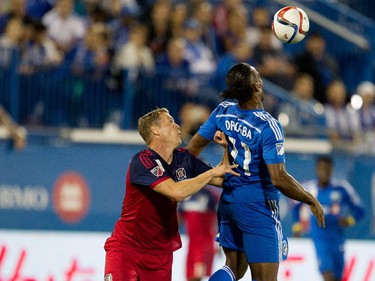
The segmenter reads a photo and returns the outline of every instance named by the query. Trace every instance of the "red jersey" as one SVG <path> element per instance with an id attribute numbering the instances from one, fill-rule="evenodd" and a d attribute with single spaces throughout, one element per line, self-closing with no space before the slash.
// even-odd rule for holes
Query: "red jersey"
<path id="1" fill-rule="evenodd" d="M 181 240 L 178 231 L 177 210 L 177 202 L 173 201 L 161 194 L 152 190 L 156 185 L 170 178 L 176 181 L 179 181 L 194 177 L 212 168 L 197 158 L 191 155 L 187 150 L 181 148 L 174 151 L 173 156 L 173 160 L 170 165 L 163 160 L 156 152 L 150 149 L 146 149 L 138 153 L 132 158 L 127 172 L 126 181 L 126 192 L 122 209 L 121 217 L 116 223 L 112 236 L 118 242 L 123 246 L 139 250 L 147 254 L 165 254 L 173 252 L 181 247 Z"/>

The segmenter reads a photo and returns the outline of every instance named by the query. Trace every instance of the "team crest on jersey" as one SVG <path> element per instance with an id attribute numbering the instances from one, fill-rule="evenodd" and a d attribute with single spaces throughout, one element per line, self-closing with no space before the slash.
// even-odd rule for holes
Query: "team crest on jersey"
<path id="1" fill-rule="evenodd" d="M 284 155 L 284 144 L 282 143 L 277 143 L 276 145 L 277 155 Z"/>
<path id="2" fill-rule="evenodd" d="M 113 281 L 112 274 L 110 273 L 108 274 L 106 274 L 104 280 L 105 281 Z"/>
<path id="3" fill-rule="evenodd" d="M 186 172 L 184 168 L 178 168 L 176 171 L 176 175 L 178 180 L 180 181 L 181 180 L 186 179 Z"/>

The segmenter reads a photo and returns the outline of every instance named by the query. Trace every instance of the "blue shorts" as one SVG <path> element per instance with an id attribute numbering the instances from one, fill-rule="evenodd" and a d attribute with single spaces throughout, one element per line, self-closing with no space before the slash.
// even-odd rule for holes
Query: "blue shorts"
<path id="1" fill-rule="evenodd" d="M 266 202 L 228 202 L 222 199 L 220 202 L 218 211 L 219 227 L 219 233 L 218 240 L 223 247 L 241 252 L 245 252 L 248 263 L 271 263 L 280 262 L 287 258 L 288 250 L 288 243 L 286 238 L 283 234 L 280 220 L 278 200 L 270 200 Z"/>
<path id="2" fill-rule="evenodd" d="M 344 267 L 344 245 L 341 243 L 337 243 L 336 241 L 332 241 L 332 239 L 328 240 L 321 239 L 317 240 L 314 239 L 314 243 L 316 251 L 319 267 L 320 273 L 328 272 L 332 272 L 336 279 L 342 279 L 343 275 Z"/>

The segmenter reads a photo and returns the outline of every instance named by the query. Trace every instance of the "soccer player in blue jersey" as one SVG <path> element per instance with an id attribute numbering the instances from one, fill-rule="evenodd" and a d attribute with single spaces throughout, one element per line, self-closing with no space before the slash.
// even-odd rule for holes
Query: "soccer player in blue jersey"
<path id="1" fill-rule="evenodd" d="M 172 270 L 173 252 L 181 247 L 181 240 L 178 232 L 177 211 L 177 203 L 203 188 L 208 183 L 217 186 L 221 186 L 224 174 L 229 173 L 239 176 L 233 169 L 237 165 L 228 165 L 224 158 L 222 164 L 214 168 L 192 155 L 186 149 L 178 148 L 182 143 L 180 128 L 174 121 L 168 110 L 163 107 L 150 112 L 139 119 L 138 128 L 140 134 L 146 143 L 147 148 L 134 155 L 129 165 L 126 177 L 126 192 L 122 208 L 121 216 L 117 222 L 111 235 L 105 242 L 106 257 L 105 262 L 105 281 L 171 281 Z M 218 132 L 219 143 L 224 146 L 222 133 Z"/>
<path id="2" fill-rule="evenodd" d="M 344 259 L 344 241 L 345 243 L 344 229 L 353 226 L 358 220 L 363 218 L 365 211 L 359 197 L 348 181 L 335 181 L 331 179 L 333 171 L 333 161 L 331 157 L 325 156 L 319 156 L 316 162 L 316 173 L 317 179 L 306 182 L 304 185 L 310 192 L 317 195 L 317 199 L 322 203 L 325 214 L 325 219 L 326 225 L 325 229 L 317 228 L 315 222 L 310 223 L 310 217 L 303 217 L 301 209 L 301 204 L 297 203 L 293 209 L 293 216 L 296 222 L 293 226 L 293 231 L 295 236 L 300 236 L 308 231 L 314 243 L 320 271 L 325 281 L 340 281 L 343 279 Z"/>
<path id="3" fill-rule="evenodd" d="M 253 281 L 276 281 L 280 261 L 287 251 L 287 243 L 283 236 L 279 213 L 279 201 L 280 191 L 288 197 L 308 204 L 312 212 L 316 217 L 319 226 L 324 226 L 324 219 L 323 210 L 317 199 L 297 182 L 286 170 L 285 163 L 283 130 L 279 122 L 263 109 L 263 83 L 257 70 L 248 64 L 241 63 L 232 67 L 229 71 L 226 78 L 227 89 L 221 94 L 224 99 L 236 100 L 237 102 L 225 101 L 218 105 L 209 118 L 193 137 L 186 148 L 196 156 L 213 140 L 217 129 L 225 133 L 230 154 L 230 161 L 239 165 L 237 170 L 241 177 L 236 178 L 229 175 L 225 177 L 218 212 L 219 222 L 219 241 L 226 255 L 226 265 L 211 276 L 209 281 L 241 280 L 249 265 Z"/>

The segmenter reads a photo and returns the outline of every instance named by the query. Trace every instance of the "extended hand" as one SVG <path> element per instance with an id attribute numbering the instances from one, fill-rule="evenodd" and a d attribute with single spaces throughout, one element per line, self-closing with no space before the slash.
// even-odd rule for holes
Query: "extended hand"
<path id="1" fill-rule="evenodd" d="M 223 164 L 218 166 L 213 169 L 214 175 L 216 177 L 221 177 L 228 173 L 229 173 L 236 176 L 240 176 L 241 175 L 233 170 L 234 169 L 238 167 L 238 164 L 229 165 L 227 164 Z"/>
<path id="2" fill-rule="evenodd" d="M 227 148 L 228 145 L 224 132 L 217 130 L 215 133 L 214 137 L 214 141 L 218 144 L 225 148 Z"/>
<path id="3" fill-rule="evenodd" d="M 314 216 L 316 217 L 318 225 L 321 227 L 325 227 L 325 219 L 323 209 L 320 203 L 316 200 L 313 204 L 310 205 L 310 209 Z"/>

